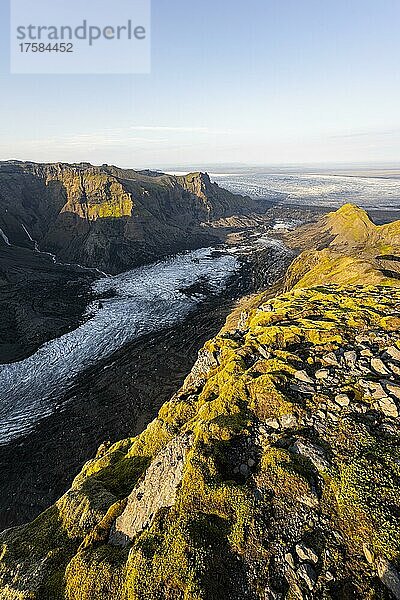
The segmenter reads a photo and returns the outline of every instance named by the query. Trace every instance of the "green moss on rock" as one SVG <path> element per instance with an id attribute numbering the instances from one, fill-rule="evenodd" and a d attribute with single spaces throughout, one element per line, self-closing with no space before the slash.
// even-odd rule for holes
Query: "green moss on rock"
<path id="1" fill-rule="evenodd" d="M 379 285 L 362 285 L 365 270 L 355 271 L 337 284 L 338 273 L 351 264 L 346 260 L 328 264 L 332 256 L 314 261 L 312 269 L 321 269 L 321 284 L 314 271 L 312 287 L 299 286 L 274 298 L 259 297 L 233 338 L 225 331 L 206 344 L 183 386 L 141 435 L 101 448 L 76 477 L 70 490 L 49 510 L 32 523 L 0 535 L 0 598 L 45 600 L 197 600 L 289 598 L 352 598 L 391 599 L 390 593 L 377 567 L 386 560 L 395 574 L 400 570 L 400 528 L 399 517 L 400 477 L 400 426 L 398 420 L 378 405 L 372 395 L 399 380 L 396 360 L 389 360 L 386 349 L 400 346 L 399 320 L 400 290 L 398 283 L 378 278 Z M 147 504 L 152 491 L 145 489 L 147 501 L 140 505 L 150 468 L 165 462 L 164 472 L 177 474 L 172 494 L 165 479 L 154 488 L 154 505 Z M 120 516 L 126 516 L 132 494 L 144 525 L 121 538 L 114 535 Z M 171 448 L 171 441 L 190 440 L 178 470 Z M 352 235 L 348 207 L 340 215 L 347 236 Z M 386 362 L 384 376 L 371 366 L 371 356 Z M 354 237 L 361 241 L 361 228 Z"/>

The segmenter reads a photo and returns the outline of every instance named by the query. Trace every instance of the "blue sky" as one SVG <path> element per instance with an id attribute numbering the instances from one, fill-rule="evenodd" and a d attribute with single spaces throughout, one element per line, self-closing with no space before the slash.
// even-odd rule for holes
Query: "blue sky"
<path id="1" fill-rule="evenodd" d="M 0 64 L 0 160 L 13 158 L 47 161 L 110 163 L 133 167 L 186 165 L 192 168 L 207 163 L 249 163 L 254 164 L 356 162 L 400 162 L 400 35 L 400 0 L 250 0 L 244 3 L 233 0 L 152 0 L 152 71 L 150 75 L 57 75 L 8 75 L 8 2 L 0 0 L 0 22 L 2 26 Z"/>

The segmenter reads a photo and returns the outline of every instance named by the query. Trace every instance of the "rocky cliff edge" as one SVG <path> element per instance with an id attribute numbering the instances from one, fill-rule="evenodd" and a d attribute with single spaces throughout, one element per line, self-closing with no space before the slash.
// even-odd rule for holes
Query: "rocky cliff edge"
<path id="1" fill-rule="evenodd" d="M 369 236 L 360 243 L 352 256 L 353 238 L 335 245 L 336 233 L 325 247 L 338 254 L 337 271 L 319 269 L 323 280 L 309 284 L 304 268 L 301 280 L 289 273 L 286 292 L 270 299 L 268 292 L 257 297 L 220 335 L 207 343 L 181 389 L 140 436 L 100 447 L 97 456 L 86 464 L 68 492 L 34 522 L 1 534 L 0 564 L 1 599 L 131 600 L 286 599 L 400 599 L 400 333 L 400 288 L 396 274 L 382 273 L 375 257 L 383 252 Z M 360 258 L 370 265 L 368 274 L 379 279 L 371 284 L 357 267 L 350 283 L 347 275 Z M 333 234 L 324 221 L 318 225 L 327 236 Z M 390 256 L 398 256 L 395 244 L 391 243 Z M 345 284 L 336 280 L 341 269 Z M 317 257 L 310 268 L 318 268 Z"/>

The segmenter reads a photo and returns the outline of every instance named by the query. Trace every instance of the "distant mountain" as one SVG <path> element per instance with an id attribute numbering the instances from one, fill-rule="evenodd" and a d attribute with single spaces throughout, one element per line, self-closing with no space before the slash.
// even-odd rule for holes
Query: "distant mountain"
<path id="1" fill-rule="evenodd" d="M 218 336 L 206 343 L 184 384 L 141 434 L 112 444 L 104 443 L 75 479 L 70 490 L 32 523 L 5 531 L 0 537 L 0 583 L 4 599 L 65 600 L 244 600 L 288 599 L 305 600 L 367 599 L 392 600 L 400 597 L 400 421 L 400 339 L 399 222 L 378 229 L 358 207 L 348 205 L 313 225 L 293 233 L 292 244 L 307 247 L 289 269 L 284 295 L 271 290 L 248 299 L 233 313 Z"/>
<path id="2" fill-rule="evenodd" d="M 38 241 L 40 249 L 55 253 L 60 261 L 80 264 L 112 273 L 120 272 L 168 254 L 209 244 L 215 240 L 212 230 L 203 225 L 222 218 L 265 212 L 268 206 L 251 198 L 233 194 L 212 183 L 208 175 L 203 173 L 194 173 L 184 176 L 173 176 L 150 171 L 125 170 L 105 165 L 98 167 L 87 164 L 38 164 L 11 161 L 0 163 L 0 228 L 12 244 L 32 248 L 31 238 Z M 0 245 L 6 243 L 1 236 Z"/>

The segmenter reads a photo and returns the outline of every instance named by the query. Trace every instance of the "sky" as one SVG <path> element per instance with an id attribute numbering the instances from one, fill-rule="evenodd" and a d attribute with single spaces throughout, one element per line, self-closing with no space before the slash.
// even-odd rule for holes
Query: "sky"
<path id="1" fill-rule="evenodd" d="M 0 160 L 17 159 L 22 160 L 106 163 L 135 168 L 187 166 L 191 168 L 205 164 L 247 164 L 262 165 L 320 163 L 400 163 L 400 35 L 400 0 L 228 0 L 152 0 L 152 70 L 148 75 L 9 75 L 8 31 L 9 13 L 8 0 L 0 0 Z"/>

